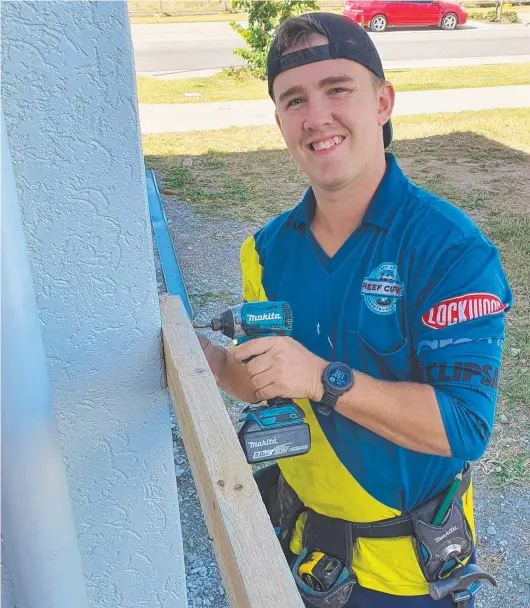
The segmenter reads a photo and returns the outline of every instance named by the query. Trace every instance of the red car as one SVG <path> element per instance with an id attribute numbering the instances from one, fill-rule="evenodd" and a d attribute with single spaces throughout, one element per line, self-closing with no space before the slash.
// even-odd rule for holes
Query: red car
<path id="1" fill-rule="evenodd" d="M 383 32 L 389 26 L 438 26 L 446 30 L 454 30 L 459 25 L 465 24 L 467 20 L 467 12 L 457 4 L 440 0 L 345 0 L 344 15 L 349 18 L 374 32 Z"/>

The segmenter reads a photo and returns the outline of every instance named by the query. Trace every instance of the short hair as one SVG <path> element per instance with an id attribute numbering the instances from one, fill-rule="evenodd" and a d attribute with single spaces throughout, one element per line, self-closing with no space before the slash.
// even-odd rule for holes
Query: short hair
<path id="1" fill-rule="evenodd" d="M 320 34 L 327 37 L 327 33 L 325 29 L 311 17 L 311 14 L 304 14 L 304 15 L 289 18 L 280 25 L 276 34 L 276 43 L 279 55 L 287 54 L 292 49 L 302 43 L 310 44 L 311 38 L 317 34 Z"/>

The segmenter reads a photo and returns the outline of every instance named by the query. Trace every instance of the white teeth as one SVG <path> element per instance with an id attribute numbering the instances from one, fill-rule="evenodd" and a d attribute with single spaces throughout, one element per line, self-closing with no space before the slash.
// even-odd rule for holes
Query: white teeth
<path id="1" fill-rule="evenodd" d="M 343 141 L 343 137 L 339 136 L 334 136 L 334 137 L 324 142 L 320 142 L 312 144 L 312 148 L 317 151 L 326 150 L 324 149 L 329 149 L 339 144 Z"/>

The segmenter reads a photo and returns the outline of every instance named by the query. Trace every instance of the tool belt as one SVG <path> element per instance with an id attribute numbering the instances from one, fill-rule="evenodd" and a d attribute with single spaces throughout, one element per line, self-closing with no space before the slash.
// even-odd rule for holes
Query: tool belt
<path id="1" fill-rule="evenodd" d="M 462 481 L 439 527 L 431 523 L 446 494 L 446 490 L 407 513 L 397 517 L 370 523 L 357 523 L 322 515 L 304 506 L 294 491 L 286 482 L 277 465 L 272 465 L 254 475 L 283 550 L 290 564 L 292 573 L 303 599 L 317 608 L 340 608 L 346 604 L 357 581 L 352 565 L 356 538 L 377 538 L 412 537 L 416 556 L 423 575 L 429 583 L 436 583 L 453 572 L 462 562 L 471 556 L 474 546 L 471 529 L 459 502 L 469 487 L 471 476 L 470 468 L 467 464 L 462 474 Z M 314 551 L 319 551 L 340 560 L 344 568 L 333 587 L 327 591 L 317 592 L 304 583 L 298 574 L 298 570 L 303 561 Z M 299 515 L 308 512 L 302 539 L 303 551 L 297 556 L 291 553 L 289 546 L 291 535 Z"/>

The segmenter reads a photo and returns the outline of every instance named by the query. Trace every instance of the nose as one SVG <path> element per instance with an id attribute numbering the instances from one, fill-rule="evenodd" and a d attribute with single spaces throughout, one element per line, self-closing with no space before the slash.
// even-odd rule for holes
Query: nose
<path id="1" fill-rule="evenodd" d="M 307 106 L 306 105 L 307 113 L 304 122 L 304 129 L 307 131 L 312 131 L 320 129 L 324 126 L 332 124 L 333 120 L 331 109 L 325 99 L 319 98 L 314 98 L 309 100 Z"/>

